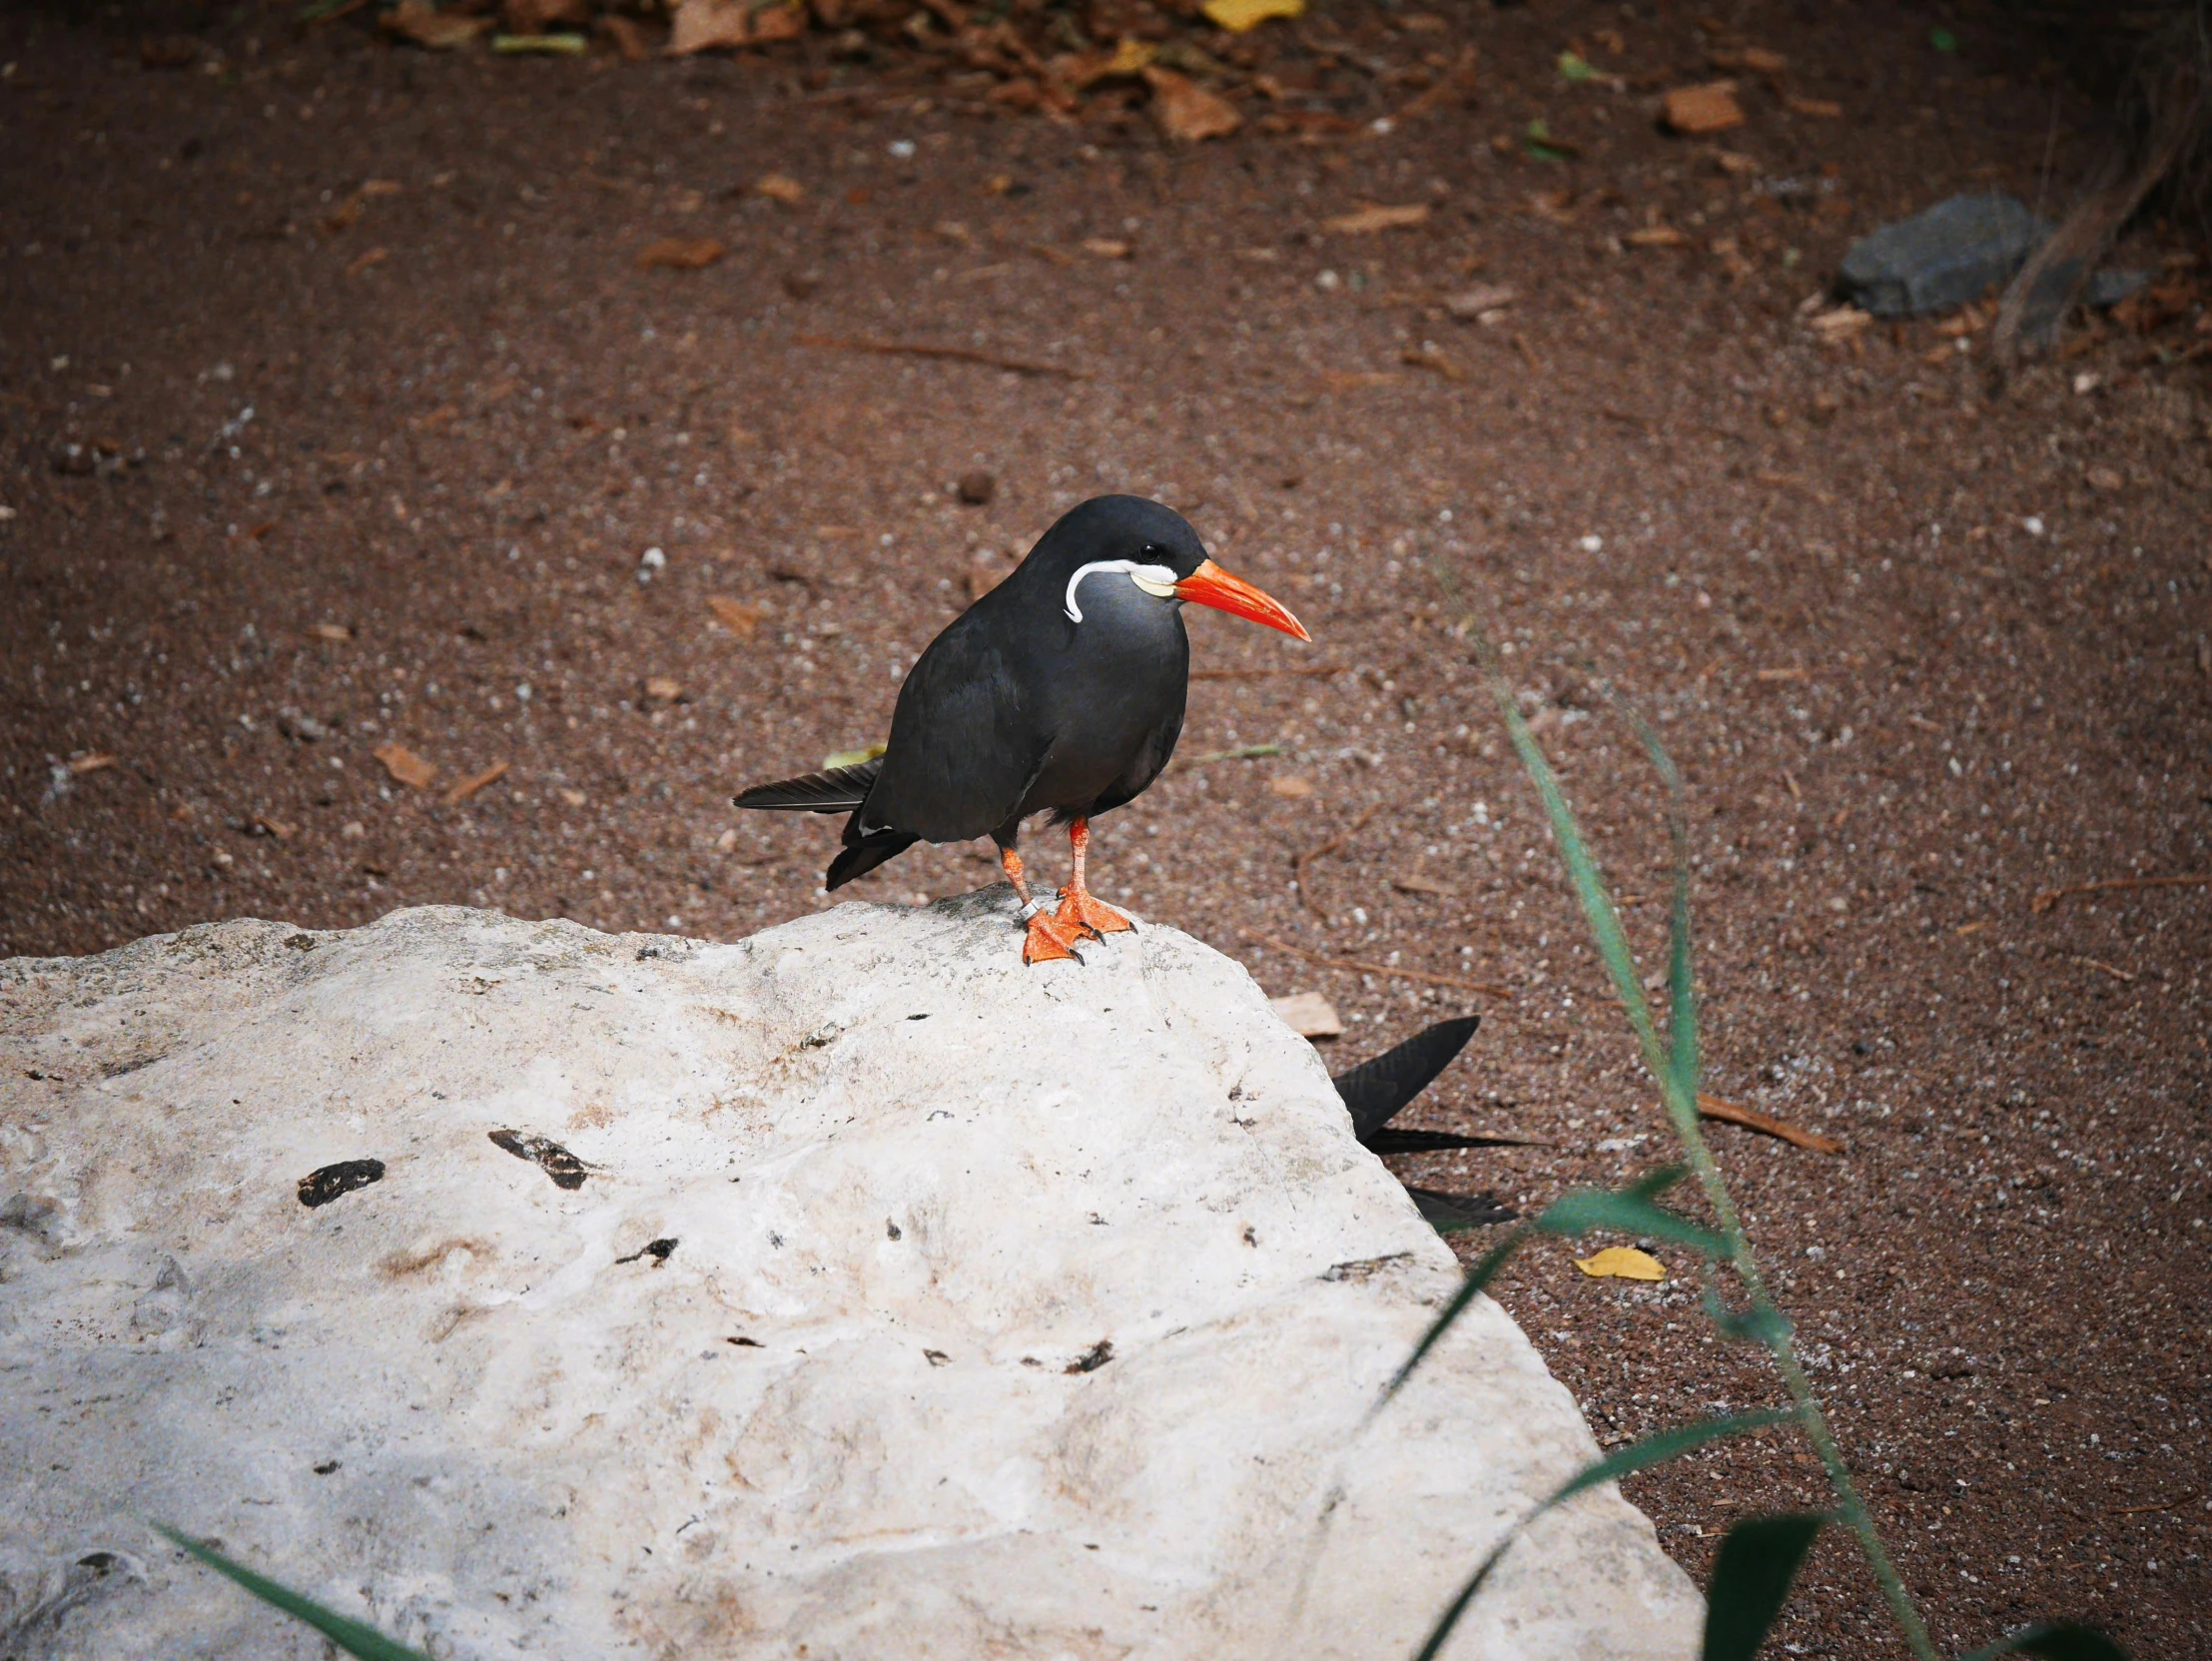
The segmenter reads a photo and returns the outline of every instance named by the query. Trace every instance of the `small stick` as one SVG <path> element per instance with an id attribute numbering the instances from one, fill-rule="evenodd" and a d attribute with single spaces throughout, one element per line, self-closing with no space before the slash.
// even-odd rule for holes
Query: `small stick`
<path id="1" fill-rule="evenodd" d="M 2150 1504 L 2114 1508 L 2108 1515 L 2131 1515 L 2161 1512 L 2171 1510 L 2197 1497 L 2193 1489 L 2167 1501 Z"/>
<path id="2" fill-rule="evenodd" d="M 1019 374 L 1084 381 L 1095 379 L 1091 371 L 1002 356 L 964 347 L 892 341 L 866 337 L 851 338 L 809 335 L 795 337 L 798 345 L 817 349 L 847 351 L 888 356 L 909 356 L 970 363 Z"/>
<path id="3" fill-rule="evenodd" d="M 1305 873 L 1310 862 L 1339 850 L 1363 829 L 1380 810 L 1381 803 L 1368 806 L 1349 828 L 1326 842 L 1293 856 L 1293 874 L 1298 886 L 1301 903 L 1318 917 L 1326 917 L 1311 896 Z"/>
<path id="4" fill-rule="evenodd" d="M 2125 877 L 2068 886 L 2037 892 L 2030 901 L 2031 912 L 2039 915 L 2049 911 L 2064 898 L 2106 892 L 2165 887 L 2193 887 L 2212 886 L 2212 873 L 2151 877 Z"/>
<path id="5" fill-rule="evenodd" d="M 446 805 L 454 805 L 466 800 L 507 773 L 511 767 L 509 762 L 502 759 L 479 773 L 458 780 L 446 790 L 443 800 Z"/>
<path id="6" fill-rule="evenodd" d="M 1758 1111 L 1745 1108 L 1701 1092 L 1697 1098 L 1701 1116 L 1773 1136 L 1799 1147 L 1824 1154 L 1839 1155 L 1844 1152 L 1844 1145 L 1822 1134 L 1806 1130 Z"/>
<path id="7" fill-rule="evenodd" d="M 1277 667 L 1191 670 L 1188 678 L 1192 680 L 1217 680 L 1250 679 L 1278 676 L 1307 676 L 1322 677 L 1350 671 L 1350 665 L 1326 664 L 1314 666 L 1287 666 Z"/>
<path id="8" fill-rule="evenodd" d="M 1510 1001 L 1514 993 L 1506 987 L 1359 960 L 1330 958 L 1274 938 L 1253 936 L 1256 943 L 1285 952 L 1320 966 L 1340 970 L 1375 974 L 1466 991 Z"/>
<path id="9" fill-rule="evenodd" d="M 2093 958 L 2082 956 L 2073 956 L 2068 960 L 2074 963 L 2096 969 L 2124 983 L 2131 983 L 2136 979 L 2135 975 Z"/>

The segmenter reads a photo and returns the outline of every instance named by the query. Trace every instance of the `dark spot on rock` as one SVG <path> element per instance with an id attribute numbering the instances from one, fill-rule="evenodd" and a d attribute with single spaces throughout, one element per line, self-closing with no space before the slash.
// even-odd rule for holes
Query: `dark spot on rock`
<path id="1" fill-rule="evenodd" d="M 652 1257 L 656 1267 L 666 1260 L 676 1248 L 679 1243 L 676 1238 L 661 1238 L 649 1242 L 638 1251 L 614 1259 L 619 1264 L 629 1263 L 646 1256 Z"/>
<path id="2" fill-rule="evenodd" d="M 321 1168 L 299 1182 L 298 1199 L 303 1206 L 312 1209 L 327 1205 L 346 1194 L 381 1181 L 385 1174 L 385 1164 L 373 1158 L 341 1162 Z"/>
<path id="3" fill-rule="evenodd" d="M 1064 1371 L 1069 1374 L 1088 1373 L 1099 1369 L 1113 1358 L 1113 1347 L 1109 1338 L 1102 1338 L 1098 1343 L 1068 1364 Z"/>
<path id="4" fill-rule="evenodd" d="M 951 1357 L 947 1353 L 940 1350 L 926 1348 L 923 1352 L 926 1359 L 933 1367 L 945 1365 L 950 1363 Z"/>
<path id="5" fill-rule="evenodd" d="M 906 1019 L 910 1021 L 922 1021 L 930 1018 L 928 1013 L 918 1013 L 916 1014 L 910 1014 Z"/>
<path id="6" fill-rule="evenodd" d="M 729 1336 L 725 1341 L 732 1346 L 759 1348 L 764 1347 L 759 1341 L 744 1335 Z"/>
<path id="7" fill-rule="evenodd" d="M 1355 1282 L 1364 1281 L 1391 1264 L 1411 1259 L 1411 1251 L 1400 1251 L 1371 1258 L 1342 1261 L 1331 1265 L 1319 1277 L 1325 1281 L 1339 1282 L 1348 1281 Z"/>
<path id="8" fill-rule="evenodd" d="M 886 1228 L 887 1232 L 887 1238 L 892 1241 L 899 1241 L 903 1239 L 903 1233 L 895 1221 L 887 1220 Z"/>
<path id="9" fill-rule="evenodd" d="M 314 949 L 316 943 L 311 935 L 300 933 L 288 937 L 284 942 L 285 947 L 296 950 L 305 951 Z"/>
<path id="10" fill-rule="evenodd" d="M 327 1475 L 335 1473 L 342 1467 L 342 1462 L 336 1459 L 332 1459 L 312 1466 L 313 1472 L 318 1475 Z"/>
<path id="11" fill-rule="evenodd" d="M 561 1145 L 539 1136 L 502 1129 L 488 1133 L 488 1138 L 494 1145 L 516 1157 L 538 1165 L 558 1188 L 569 1191 L 580 1189 L 589 1174 L 589 1169 Z"/>
<path id="12" fill-rule="evenodd" d="M 657 959 L 660 955 L 659 949 L 652 947 L 643 947 L 636 952 L 636 960 Z"/>

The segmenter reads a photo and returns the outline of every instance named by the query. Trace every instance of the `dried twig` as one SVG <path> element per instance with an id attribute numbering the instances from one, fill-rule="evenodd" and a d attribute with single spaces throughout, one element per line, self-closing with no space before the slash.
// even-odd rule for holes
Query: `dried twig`
<path id="1" fill-rule="evenodd" d="M 1306 874 L 1310 862 L 1341 849 L 1369 823 L 1381 809 L 1379 802 L 1366 808 L 1350 827 L 1320 845 L 1294 855 L 1292 865 L 1301 903 L 1318 917 L 1325 915 L 1312 898 Z"/>
<path id="2" fill-rule="evenodd" d="M 509 761 L 501 760 L 480 772 L 455 781 L 444 793 L 443 802 L 449 806 L 465 801 L 506 774 L 510 769 Z"/>
<path id="3" fill-rule="evenodd" d="M 845 351 L 888 356 L 907 356 L 971 363 L 1017 374 L 1085 381 L 1094 379 L 1093 372 L 1058 365 L 1008 357 L 969 348 L 893 341 L 867 337 L 842 337 L 803 335 L 795 338 L 798 345 L 815 349 Z"/>
<path id="4" fill-rule="evenodd" d="M 2036 893 L 2030 901 L 2030 910 L 2036 914 L 2046 913 L 2064 898 L 2098 893 L 2164 887 L 2193 887 L 2212 886 L 2212 873 L 2153 877 L 2126 877 L 2061 887 Z"/>
<path id="5" fill-rule="evenodd" d="M 1839 1155 L 1844 1152 L 1844 1145 L 1835 1139 L 1796 1126 L 1758 1111 L 1745 1108 L 1701 1092 L 1697 1098 L 1701 1117 L 1732 1124 L 1778 1138 L 1799 1147 L 1824 1154 Z"/>
<path id="6" fill-rule="evenodd" d="M 1511 989 L 1501 986 L 1361 960 L 1331 958 L 1271 937 L 1252 936 L 1255 943 L 1284 952 L 1321 967 L 1354 972 L 1374 974 L 1465 991 L 1502 999 L 1512 999 Z"/>
<path id="7" fill-rule="evenodd" d="M 2068 960 L 2079 965 L 2093 968 L 2123 983 L 2131 983 L 2136 979 L 2135 975 L 2097 959 L 2083 956 L 2072 956 Z"/>

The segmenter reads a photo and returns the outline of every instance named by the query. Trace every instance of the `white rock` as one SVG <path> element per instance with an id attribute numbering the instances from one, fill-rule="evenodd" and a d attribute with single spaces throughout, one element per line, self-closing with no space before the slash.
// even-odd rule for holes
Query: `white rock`
<path id="1" fill-rule="evenodd" d="M 1319 1063 L 1237 965 L 1165 927 L 1088 948 L 1088 961 L 1023 969 L 1003 888 L 917 911 L 852 904 L 728 946 L 425 908 L 338 935 L 246 921 L 193 929 L 92 958 L 0 964 L 0 1633 L 19 1657 L 320 1656 L 322 1641 L 159 1542 L 144 1519 L 166 1520 L 403 1640 L 450 1657 L 1402 1657 L 1505 1524 L 1596 1452 L 1572 1402 L 1501 1309 L 1481 1299 L 1410 1388 L 1362 1434 L 1359 1419 L 1456 1279 L 1453 1257 L 1353 1134 Z M 1700 1602 L 1640 1514 L 1606 1487 L 1540 1522 L 1472 1608 L 1452 1655 L 1672 1659 L 1695 1652 Z M 575 1190 L 488 1140 L 494 1130 L 553 1140 L 590 1168 Z M 309 1210 L 297 1187 L 320 1167 L 378 1159 L 383 1179 Z"/>

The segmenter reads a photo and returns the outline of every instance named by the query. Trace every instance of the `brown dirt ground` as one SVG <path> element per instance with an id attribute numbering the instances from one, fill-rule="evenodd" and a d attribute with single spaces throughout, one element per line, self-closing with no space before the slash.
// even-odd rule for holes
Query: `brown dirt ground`
<path id="1" fill-rule="evenodd" d="M 1352 1061 L 1463 1002 L 1451 989 L 1311 966 L 1260 940 L 1511 986 L 1420 1122 L 1535 1134 L 1551 1146 L 1398 1161 L 1404 1175 L 1535 1206 L 1572 1184 L 1623 1180 L 1668 1147 L 1433 566 L 1496 633 L 1622 889 L 1657 894 L 1666 851 L 1648 775 L 1592 690 L 1603 673 L 1650 709 L 1687 775 L 1713 1091 L 1844 1138 L 1834 1160 L 1725 1128 L 1714 1135 L 1871 1500 L 1943 1642 L 1962 1648 L 2043 1612 L 2105 1622 L 2145 1657 L 2212 1649 L 2204 1379 L 2212 890 L 2110 891 L 2031 911 L 2038 890 L 2114 877 L 2212 872 L 2212 585 L 2202 310 L 1993 387 L 1979 352 L 1920 324 L 1825 345 L 1796 316 L 1852 235 L 1960 188 L 2037 192 L 2078 165 L 2080 113 L 2051 66 L 1959 13 L 1960 55 L 1929 51 L 1924 9 L 1735 6 L 1729 22 L 1797 63 L 1788 87 L 1747 81 L 1746 174 L 1653 126 L 1649 87 L 1707 74 L 1688 12 L 1558 3 L 1403 27 L 1378 7 L 1266 39 L 1265 60 L 1343 128 L 1174 149 L 1109 97 L 1078 124 L 990 119 L 918 67 L 832 67 L 819 39 L 752 61 L 501 60 L 385 50 L 349 25 L 296 38 L 273 13 L 196 24 L 218 69 L 142 69 L 138 35 L 213 15 L 0 16 L 0 954 L 79 954 L 206 919 L 259 914 L 333 928 L 439 901 L 727 939 L 815 907 L 834 822 L 732 815 L 729 790 L 880 736 L 904 667 L 964 601 L 971 566 L 1006 562 L 1067 504 L 1107 487 L 1158 493 L 1313 625 L 1315 646 L 1196 615 L 1197 683 L 1179 768 L 1099 832 L 1105 892 L 1238 954 L 1272 993 L 1319 987 L 1356 1023 L 1331 1058 Z M 1533 1252 L 1500 1293 L 1611 1442 L 1713 1406 L 1772 1399 L 1767 1369 L 1707 1336 L 1693 1291 L 1586 1281 L 1558 1247 Z M 1818 1497 L 1808 1456 L 1779 1440 L 1712 1451 L 1630 1485 L 1694 1573 L 1732 1515 Z M 1826 1545 L 1782 1637 L 1801 1655 L 1895 1654 L 1856 1560 Z M 954 343 L 1080 371 L 1086 381 L 808 347 L 807 335 Z M 857 890 L 901 902 L 986 881 L 983 849 L 917 850 Z M 1464 38 L 1483 53 L 1475 105 L 1368 128 Z M 1368 237 L 1323 233 L 1320 221 L 1368 202 L 1432 205 L 1426 225 Z M 1452 323 L 1437 299 L 1479 279 L 1522 293 L 1495 327 Z M 698 272 L 638 269 L 641 248 L 664 236 L 718 238 L 729 257 Z M 1567 87 L 1550 66 L 1574 39 L 1636 87 Z M 1582 156 L 1552 164 L 1492 144 L 1539 115 Z M 396 784 L 370 754 L 395 739 L 439 767 L 427 790 Z M 1364 827 L 1294 890 L 1290 861 L 1373 810 Z M 988 506 L 960 504 L 947 483 L 978 466 L 999 478 Z M 764 608 L 751 637 L 715 621 L 713 596 Z M 502 761 L 511 770 L 461 802 L 442 789 Z M 748 188 L 772 171 L 804 186 L 795 206 Z M 1840 120 L 1790 110 L 1782 90 L 1841 102 Z M 1648 897 L 1627 911 L 1646 949 L 1662 926 Z M 1625 243 L 1656 218 L 1688 247 Z M 1399 362 L 1430 341 L 1455 374 Z M 1266 741 L 1275 759 L 1193 761 Z"/>

